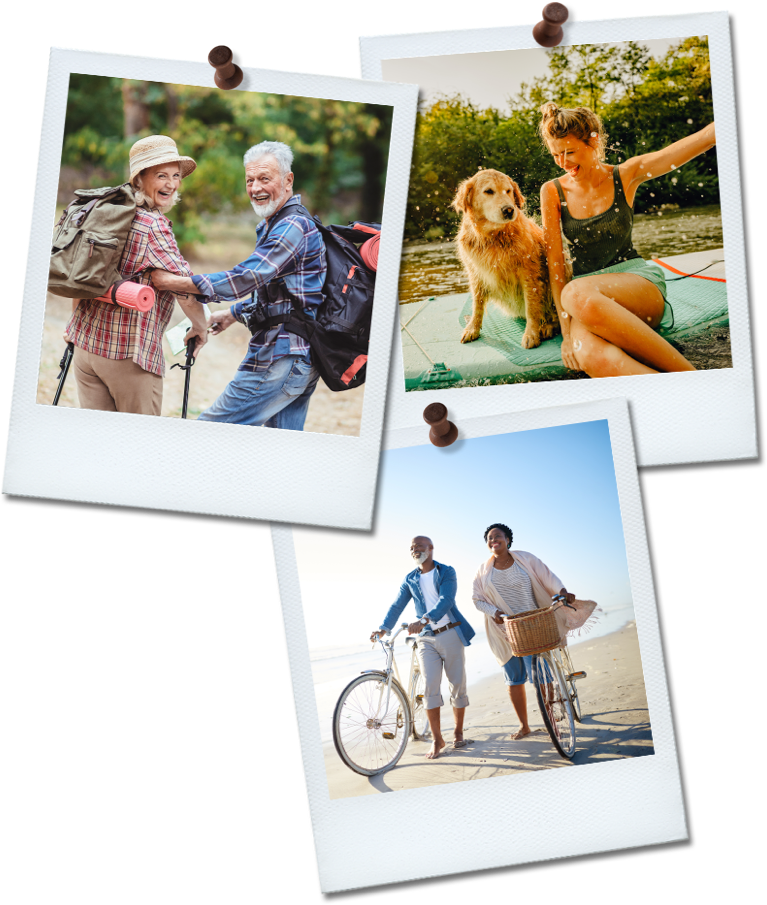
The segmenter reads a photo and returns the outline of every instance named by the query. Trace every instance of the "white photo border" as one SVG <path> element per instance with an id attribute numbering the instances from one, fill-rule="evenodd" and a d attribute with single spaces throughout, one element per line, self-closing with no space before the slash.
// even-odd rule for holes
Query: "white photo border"
<path id="1" fill-rule="evenodd" d="M 457 418 L 621 396 L 628 397 L 635 431 L 638 465 L 643 466 L 748 458 L 757 456 L 754 386 L 733 73 L 729 20 L 725 11 L 702 14 L 595 21 L 573 21 L 565 23 L 563 45 L 708 35 L 715 117 L 733 367 L 728 369 L 629 377 L 535 383 L 405 393 L 401 342 L 395 339 L 390 380 L 388 423 L 397 425 L 416 424 L 426 402 L 442 401 Z M 531 25 L 459 31 L 360 38 L 362 72 L 364 78 L 381 78 L 383 60 L 521 49 L 540 48 L 533 38 Z"/>
<path id="2" fill-rule="evenodd" d="M 41 352 L 51 234 L 53 227 L 70 72 L 211 87 L 214 73 L 209 64 L 55 49 L 51 51 L 21 323 L 3 492 L 10 494 L 362 529 L 371 525 L 384 414 L 401 247 L 417 97 L 417 86 L 246 68 L 241 90 L 354 101 L 393 106 L 393 115 L 365 396 L 359 437 L 339 436 L 54 407 L 35 403 Z"/>
<path id="3" fill-rule="evenodd" d="M 322 892 L 326 893 L 502 866 L 685 840 L 687 835 L 681 785 L 627 400 L 614 399 L 460 421 L 461 437 L 467 439 L 604 419 L 608 421 L 654 748 L 654 755 L 562 770 L 550 770 L 448 784 L 384 794 L 330 800 L 324 761 L 292 532 L 288 526 L 271 527 Z M 424 425 L 384 433 L 385 450 L 427 443 Z M 589 814 L 589 820 L 572 818 L 577 832 L 565 832 L 562 816 Z M 440 820 L 427 820 L 423 814 L 441 814 Z"/>

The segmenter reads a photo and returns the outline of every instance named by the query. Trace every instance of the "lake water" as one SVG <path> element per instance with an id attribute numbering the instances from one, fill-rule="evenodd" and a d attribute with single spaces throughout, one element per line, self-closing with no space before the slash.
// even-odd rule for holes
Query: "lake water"
<path id="1" fill-rule="evenodd" d="M 322 743 L 332 742 L 332 717 L 337 700 L 346 685 L 364 670 L 379 670 L 385 668 L 385 657 L 380 645 L 368 642 L 357 645 L 310 650 L 310 657 L 313 681 L 319 719 Z M 499 688 L 503 683 L 498 664 L 491 652 L 484 631 L 478 631 L 466 653 L 466 663 L 469 697 L 472 684 L 489 676 L 498 675 Z M 597 621 L 587 633 L 569 639 L 574 661 L 577 661 L 577 646 L 618 630 L 634 619 L 634 611 L 632 605 L 599 612 Z M 395 657 L 402 681 L 406 683 L 410 662 L 410 650 L 405 647 L 404 634 L 397 639 Z M 447 683 L 443 681 L 443 695 L 447 701 Z M 474 628 L 483 623 L 477 618 Z"/>
<path id="2" fill-rule="evenodd" d="M 653 214 L 636 214 L 634 220 L 633 238 L 635 247 L 641 256 L 648 259 L 656 255 L 664 258 L 696 251 L 720 248 L 724 245 L 720 206 L 707 206 L 663 211 Z M 445 240 L 428 243 L 408 245 L 403 252 L 401 267 L 399 293 L 401 304 L 420 301 L 426 297 L 468 292 L 468 280 L 456 256 L 453 240 Z"/>

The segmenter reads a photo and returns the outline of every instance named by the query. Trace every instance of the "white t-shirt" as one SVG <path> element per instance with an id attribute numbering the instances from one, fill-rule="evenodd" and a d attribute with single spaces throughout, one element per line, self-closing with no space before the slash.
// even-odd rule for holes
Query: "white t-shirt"
<path id="1" fill-rule="evenodd" d="M 420 574 L 420 584 L 421 590 L 426 606 L 427 612 L 435 607 L 439 600 L 439 595 L 436 590 L 434 578 L 436 571 L 436 567 L 427 572 Z M 429 624 L 432 629 L 440 628 L 445 625 L 449 624 L 449 616 L 445 615 L 437 623 L 431 622 Z"/>

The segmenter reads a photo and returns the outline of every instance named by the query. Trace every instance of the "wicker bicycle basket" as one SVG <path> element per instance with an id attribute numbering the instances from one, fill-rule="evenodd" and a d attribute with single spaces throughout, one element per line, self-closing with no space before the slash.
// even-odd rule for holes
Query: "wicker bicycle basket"
<path id="1" fill-rule="evenodd" d="M 504 620 L 505 630 L 514 655 L 520 657 L 544 652 L 566 645 L 566 628 L 562 620 L 557 618 L 557 611 L 561 609 L 561 604 L 555 604 L 547 608 L 528 611 L 508 617 Z"/>

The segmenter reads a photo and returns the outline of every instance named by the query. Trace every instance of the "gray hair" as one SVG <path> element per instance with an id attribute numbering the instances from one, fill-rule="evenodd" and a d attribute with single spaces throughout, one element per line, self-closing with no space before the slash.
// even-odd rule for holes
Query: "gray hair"
<path id="1" fill-rule="evenodd" d="M 285 143 L 273 141 L 264 141 L 251 147 L 244 155 L 243 161 L 244 165 L 258 160 L 266 156 L 271 156 L 275 158 L 282 177 L 287 176 L 291 171 L 293 159 L 293 153 L 291 148 Z"/>

